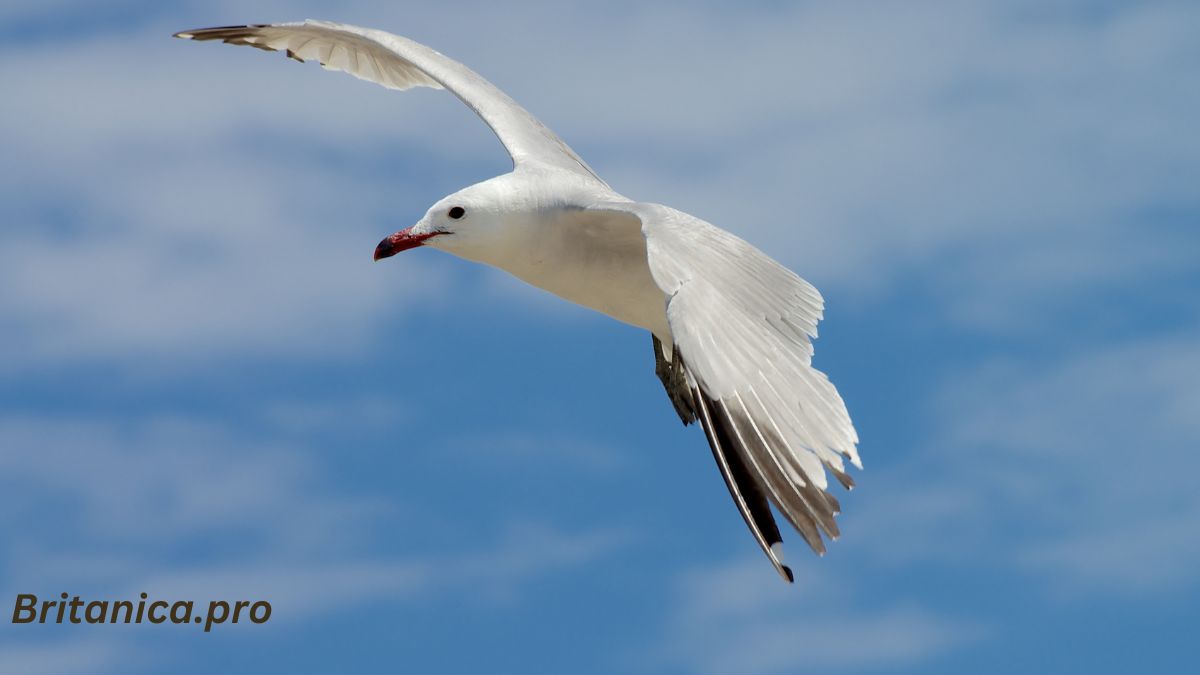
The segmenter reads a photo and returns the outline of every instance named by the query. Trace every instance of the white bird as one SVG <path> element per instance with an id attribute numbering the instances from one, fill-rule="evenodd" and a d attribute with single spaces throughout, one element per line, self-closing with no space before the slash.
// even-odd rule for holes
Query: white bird
<path id="1" fill-rule="evenodd" d="M 448 89 L 487 123 L 513 158 L 513 171 L 465 188 L 436 202 L 416 224 L 386 237 L 375 250 L 375 260 L 423 245 L 493 266 L 560 297 L 651 332 L 658 375 L 684 425 L 699 419 L 731 496 L 758 543 L 783 578 L 792 582 L 793 572 L 783 563 L 780 534 L 768 502 L 772 503 L 818 555 L 825 552 L 822 534 L 836 540 L 839 503 L 827 490 L 826 468 L 848 489 L 854 486 L 843 465 L 843 456 L 860 469 L 856 434 L 843 401 L 826 375 L 811 366 L 812 348 L 824 302 L 817 289 L 745 241 L 696 217 L 662 205 L 633 201 L 612 190 L 569 146 L 522 107 L 474 71 L 422 44 L 379 30 L 311 20 L 306 22 L 212 28 L 180 32 L 175 37 L 231 43 L 276 51 L 397 90 L 420 86 Z"/>

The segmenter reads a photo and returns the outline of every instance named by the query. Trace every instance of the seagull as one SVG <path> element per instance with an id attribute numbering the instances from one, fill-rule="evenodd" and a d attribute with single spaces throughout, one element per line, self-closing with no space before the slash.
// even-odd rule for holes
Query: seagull
<path id="1" fill-rule="evenodd" d="M 557 296 L 651 333 L 656 373 L 683 425 L 700 422 L 728 491 L 756 541 L 779 574 L 790 584 L 795 577 L 783 559 L 780 533 L 771 504 L 819 556 L 826 551 L 823 538 L 837 539 L 840 504 L 828 490 L 827 469 L 847 491 L 854 485 L 842 459 L 861 469 L 857 436 L 842 398 L 825 374 L 813 368 L 810 360 L 825 301 L 812 285 L 741 238 L 687 213 L 659 204 L 633 201 L 616 192 L 564 141 L 502 91 L 469 68 L 424 45 L 384 31 L 309 19 L 303 22 L 207 28 L 180 32 L 174 37 L 249 46 L 306 61 L 396 90 L 418 87 L 446 88 L 487 123 L 513 159 L 513 171 L 464 188 L 436 202 L 416 224 L 385 237 L 374 250 L 375 261 L 424 245 L 497 268 Z"/>

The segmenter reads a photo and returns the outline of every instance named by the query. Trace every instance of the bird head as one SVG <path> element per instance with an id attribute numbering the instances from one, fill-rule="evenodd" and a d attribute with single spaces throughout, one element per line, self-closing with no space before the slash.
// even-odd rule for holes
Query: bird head
<path id="1" fill-rule="evenodd" d="M 433 205 L 417 223 L 384 238 L 377 246 L 374 255 L 375 260 L 390 257 L 402 251 L 427 245 L 470 259 L 478 259 L 480 253 L 502 245 L 505 229 L 504 225 L 512 205 L 507 203 L 503 195 L 508 192 L 494 179 L 471 186 L 444 198 Z"/>

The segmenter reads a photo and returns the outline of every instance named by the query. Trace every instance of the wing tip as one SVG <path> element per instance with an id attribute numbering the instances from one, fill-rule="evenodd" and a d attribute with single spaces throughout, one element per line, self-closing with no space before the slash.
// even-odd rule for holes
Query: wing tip
<path id="1" fill-rule="evenodd" d="M 244 38 L 261 29 L 271 27 L 271 24 L 246 24 L 237 25 L 190 29 L 174 33 L 172 37 L 181 39 L 201 41 L 219 39 L 227 41 L 238 38 Z"/>
<path id="2" fill-rule="evenodd" d="M 778 568 L 780 573 L 782 577 L 786 582 L 790 584 L 794 583 L 794 574 L 790 567 L 786 565 L 780 564 Z"/>
<path id="3" fill-rule="evenodd" d="M 828 466 L 829 470 L 833 473 L 836 479 L 848 492 L 853 490 L 856 486 L 855 481 L 851 475 L 832 466 Z M 837 509 L 840 513 L 840 503 Z"/>

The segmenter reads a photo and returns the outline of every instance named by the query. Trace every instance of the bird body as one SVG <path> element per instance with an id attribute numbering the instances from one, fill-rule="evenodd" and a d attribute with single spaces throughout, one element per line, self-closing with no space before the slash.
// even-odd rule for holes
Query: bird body
<path id="1" fill-rule="evenodd" d="M 792 581 L 792 571 L 782 562 L 781 536 L 771 510 L 772 504 L 818 554 L 825 552 L 824 538 L 837 538 L 840 503 L 828 491 L 827 470 L 846 488 L 853 486 L 842 459 L 861 467 L 856 448 L 858 439 L 840 395 L 825 375 L 811 366 L 812 344 L 823 309 L 823 298 L 810 284 L 742 239 L 700 219 L 667 206 L 633 201 L 615 192 L 569 146 L 513 100 L 469 68 L 421 44 L 383 31 L 310 20 L 302 23 L 225 27 L 182 32 L 177 37 L 248 45 L 320 64 L 393 89 L 421 86 L 449 89 L 493 129 L 513 160 L 513 171 L 465 188 L 436 202 L 417 223 L 385 238 L 374 251 L 376 260 L 419 246 L 437 248 L 469 260 L 494 266 L 559 297 L 652 332 L 656 372 L 683 423 L 700 422 L 729 493 L 761 548 L 784 579 Z"/>
<path id="2" fill-rule="evenodd" d="M 467 213 L 456 226 L 455 235 L 432 237 L 426 245 L 466 259 L 499 268 L 526 282 L 569 301 L 600 312 L 625 323 L 649 330 L 664 341 L 671 340 L 665 312 L 665 296 L 651 276 L 639 221 L 616 218 L 596 205 L 631 203 L 606 185 L 555 167 L 523 166 L 510 173 L 498 176 L 455 193 L 430 209 L 435 214 L 459 206 Z M 464 228 L 462 222 L 469 218 L 483 221 Z"/>

